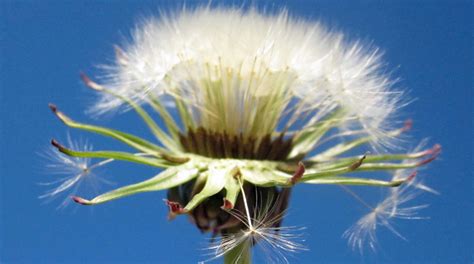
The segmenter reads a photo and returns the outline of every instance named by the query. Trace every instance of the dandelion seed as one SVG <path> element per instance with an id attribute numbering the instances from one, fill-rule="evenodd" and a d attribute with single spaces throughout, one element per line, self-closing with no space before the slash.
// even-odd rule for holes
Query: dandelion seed
<path id="1" fill-rule="evenodd" d="M 375 251 L 377 247 L 377 242 L 376 231 L 378 226 L 382 226 L 386 228 L 401 239 L 406 240 L 404 236 L 393 226 L 392 222 L 398 219 L 410 220 L 417 219 L 427 219 L 427 217 L 422 217 L 418 216 L 418 211 L 427 207 L 427 205 L 405 206 L 420 194 L 420 190 L 436 194 L 438 193 L 434 190 L 421 182 L 420 177 L 416 177 L 417 171 L 402 169 L 394 172 L 391 180 L 404 179 L 410 179 L 406 184 L 400 187 L 390 189 L 385 199 L 379 203 L 374 207 L 372 207 L 360 198 L 357 194 L 345 187 L 342 187 L 365 206 L 370 209 L 370 212 L 361 218 L 342 235 L 348 240 L 349 245 L 354 249 L 358 249 L 361 254 L 367 246 Z M 430 149 L 423 151 L 422 150 L 426 145 L 426 140 L 423 140 L 413 151 L 414 154 L 419 153 L 421 158 L 425 158 L 426 155 L 438 155 L 439 149 L 437 145 Z M 402 164 L 407 163 L 405 160 Z"/>
<path id="2" fill-rule="evenodd" d="M 94 171 L 95 169 L 112 161 L 113 160 L 105 160 L 91 165 L 91 159 L 87 158 L 71 157 L 57 151 L 56 147 L 51 147 L 42 155 L 50 162 L 46 165 L 47 173 L 55 175 L 63 175 L 63 177 L 48 183 L 40 183 L 41 185 L 50 186 L 56 186 L 38 197 L 41 199 L 51 200 L 64 193 L 68 193 L 58 208 L 67 207 L 71 200 L 70 197 L 77 194 L 84 182 L 88 182 L 89 188 L 92 186 L 94 188 L 100 182 L 111 184 L 110 182 L 97 176 Z M 67 140 L 68 145 L 69 147 L 83 151 L 92 151 L 92 146 L 86 141 L 84 142 L 80 141 L 74 142 L 68 133 Z"/>
<path id="3" fill-rule="evenodd" d="M 289 263 L 288 258 L 291 254 L 306 250 L 308 249 L 302 244 L 304 241 L 302 232 L 305 228 L 297 227 L 280 226 L 286 212 L 286 208 L 277 206 L 280 204 L 286 204 L 289 196 L 290 189 L 282 190 L 277 197 L 262 197 L 262 195 L 274 195 L 270 193 L 255 191 L 255 203 L 253 206 L 253 212 L 251 211 L 245 190 L 242 183 L 240 183 L 244 211 L 242 212 L 236 209 L 232 209 L 228 211 L 234 218 L 245 226 L 245 228 L 236 233 L 222 235 L 221 240 L 207 248 L 212 251 L 213 259 L 226 255 L 230 255 L 230 263 L 239 263 L 249 258 L 246 247 L 250 247 L 257 246 L 265 256 L 265 261 L 269 263 Z"/>
<path id="4" fill-rule="evenodd" d="M 408 187 L 404 186 L 397 188 L 398 192 L 393 192 L 374 207 L 367 206 L 370 210 L 370 212 L 361 218 L 352 226 L 344 232 L 343 237 L 349 240 L 347 241 L 353 250 L 358 249 L 361 255 L 367 246 L 375 252 L 377 248 L 377 237 L 376 235 L 377 227 L 381 226 L 386 228 L 401 239 L 406 240 L 406 238 L 393 226 L 392 222 L 398 219 L 411 220 L 428 219 L 418 215 L 418 211 L 429 206 L 425 205 L 407 206 L 407 204 L 414 200 L 419 193 Z"/>

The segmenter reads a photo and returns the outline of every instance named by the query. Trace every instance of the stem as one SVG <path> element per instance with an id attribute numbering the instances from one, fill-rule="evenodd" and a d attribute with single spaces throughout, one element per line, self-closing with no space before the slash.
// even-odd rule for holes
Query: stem
<path id="1" fill-rule="evenodd" d="M 247 240 L 243 241 L 245 242 L 240 243 L 240 244 L 229 251 L 224 255 L 224 264 L 250 264 L 251 262 L 251 241 Z"/>

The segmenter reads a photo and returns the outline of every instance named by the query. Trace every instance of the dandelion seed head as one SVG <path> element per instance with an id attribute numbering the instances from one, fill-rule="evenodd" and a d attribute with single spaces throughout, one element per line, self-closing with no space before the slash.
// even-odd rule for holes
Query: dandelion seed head
<path id="1" fill-rule="evenodd" d="M 402 105 L 403 94 L 393 88 L 395 82 L 385 70 L 381 52 L 372 45 L 351 40 L 343 33 L 330 30 L 321 24 L 292 17 L 285 11 L 266 13 L 256 9 L 214 8 L 207 6 L 149 18 L 136 26 L 128 43 L 115 47 L 116 59 L 112 64 L 103 66 L 104 74 L 97 83 L 85 74 L 80 74 L 85 85 L 101 95 L 91 111 L 100 114 L 119 109 L 135 111 L 156 139 L 151 141 L 127 132 L 75 121 L 50 103 L 50 110 L 67 126 L 110 137 L 134 149 L 139 153 L 101 150 L 95 151 L 87 144 L 75 144 L 69 139 L 70 149 L 53 140 L 52 144 L 56 147 L 50 167 L 66 177 L 52 183 L 58 185 L 40 198 L 52 198 L 67 192 L 75 195 L 84 180 L 95 179 L 94 170 L 116 159 L 164 169 L 149 179 L 113 190 L 91 198 L 74 196 L 72 200 L 83 205 L 95 205 L 138 193 L 167 190 L 166 205 L 170 208 L 169 219 L 186 213 L 199 230 L 212 233 L 219 241 L 209 246 L 214 258 L 225 256 L 226 260 L 248 260 L 250 249 L 260 247 L 266 256 L 264 262 L 288 262 L 288 255 L 304 249 L 301 228 L 281 226 L 287 208 L 292 187 L 300 183 L 340 185 L 371 210 L 344 233 L 352 249 L 377 248 L 376 228 L 381 225 L 403 239 L 392 222 L 397 219 L 420 219 L 416 212 L 426 205 L 412 206 L 408 203 L 422 190 L 433 191 L 416 179 L 414 169 L 433 161 L 441 151 L 440 146 L 408 153 L 369 153 L 357 148 L 369 147 L 391 147 L 396 139 L 410 127 L 410 121 L 402 128 L 392 128 L 392 119 Z M 346 185 L 393 187 L 382 201 L 373 207 L 348 189 Z M 390 180 L 355 175 L 361 172 L 397 170 Z M 89 159 L 79 157 L 99 158 L 103 161 L 92 164 Z"/>
<path id="2" fill-rule="evenodd" d="M 236 134 L 256 133 L 267 134 L 274 132 L 281 120 L 288 115 L 288 119 L 296 119 L 308 111 L 314 113 L 307 125 L 313 124 L 335 109 L 344 109 L 346 114 L 339 127 L 344 130 L 363 129 L 375 142 L 382 143 L 387 139 L 388 120 L 398 108 L 401 94 L 390 89 L 393 83 L 382 71 L 381 54 L 375 49 L 366 48 L 358 42 L 350 42 L 342 33 L 330 31 L 321 24 L 292 18 L 285 10 L 275 14 L 264 14 L 254 9 L 249 10 L 202 7 L 191 10 L 184 10 L 179 13 L 146 20 L 133 31 L 131 41 L 120 50 L 115 63 L 105 67 L 104 83 L 116 93 L 145 104 L 150 95 L 167 100 L 165 95 L 182 99 L 191 110 L 194 119 L 199 125 L 211 130 L 222 130 Z M 123 100 L 105 94 L 94 107 L 94 112 L 106 112 L 123 105 Z M 254 126 L 254 122 L 260 122 L 259 131 Z M 289 112 L 289 108 L 298 110 Z"/>

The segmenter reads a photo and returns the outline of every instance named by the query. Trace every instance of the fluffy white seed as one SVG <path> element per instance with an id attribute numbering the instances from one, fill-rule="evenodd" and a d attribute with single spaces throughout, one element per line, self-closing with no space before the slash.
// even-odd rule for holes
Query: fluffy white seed
<path id="1" fill-rule="evenodd" d="M 63 175 L 53 181 L 39 184 L 53 187 L 45 193 L 39 196 L 40 199 L 44 199 L 48 201 L 54 199 L 63 194 L 67 193 L 64 199 L 58 207 L 59 208 L 66 207 L 71 201 L 70 196 L 77 195 L 84 183 L 86 183 L 86 190 L 91 191 L 96 190 L 99 182 L 107 183 L 110 184 L 110 182 L 102 178 L 98 177 L 94 170 L 99 167 L 104 165 L 112 161 L 111 159 L 101 161 L 91 165 L 91 159 L 87 158 L 70 157 L 58 151 L 56 148 L 50 147 L 47 151 L 41 154 L 50 162 L 46 165 L 46 173 L 53 175 Z M 68 147 L 79 151 L 92 151 L 92 145 L 82 141 L 73 141 L 68 134 L 67 141 Z"/>
<path id="2" fill-rule="evenodd" d="M 152 18 L 137 26 L 132 35 L 132 40 L 118 52 L 116 63 L 106 67 L 105 85 L 116 93 L 139 102 L 147 102 L 151 96 L 172 103 L 166 95 L 183 100 L 198 125 L 210 130 L 226 131 L 231 133 L 257 136 L 274 132 L 282 120 L 286 120 L 286 128 L 309 114 L 305 126 L 311 126 L 336 109 L 345 109 L 344 122 L 340 123 L 339 130 L 363 130 L 372 137 L 374 143 L 387 144 L 388 121 L 398 107 L 400 93 L 390 90 L 392 82 L 381 70 L 380 52 L 364 47 L 358 42 L 350 42 L 340 33 L 330 31 L 320 24 L 291 18 L 285 11 L 275 14 L 263 14 L 253 9 L 247 10 L 203 7 L 157 18 Z M 123 101 L 105 94 L 93 108 L 96 113 L 106 112 L 121 106 Z"/>

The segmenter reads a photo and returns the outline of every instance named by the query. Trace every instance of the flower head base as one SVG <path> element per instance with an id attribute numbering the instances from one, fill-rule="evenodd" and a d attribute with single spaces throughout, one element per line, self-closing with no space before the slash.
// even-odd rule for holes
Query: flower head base
<path id="1" fill-rule="evenodd" d="M 290 18 L 286 12 L 275 15 L 264 15 L 254 10 L 198 8 L 192 11 L 184 11 L 176 16 L 149 20 L 134 31 L 133 41 L 122 49 L 116 48 L 116 64 L 105 67 L 107 74 L 100 85 L 82 73 L 84 84 L 102 94 L 93 111 L 99 114 L 125 105 L 135 111 L 158 141 L 149 141 L 128 133 L 75 121 L 50 104 L 51 111 L 67 126 L 110 137 L 134 148 L 136 152 L 76 150 L 52 143 L 60 152 L 73 157 L 126 161 L 161 168 L 161 172 L 147 180 L 111 191 L 91 199 L 74 197 L 74 201 L 86 205 L 93 205 L 143 192 L 169 190 L 166 202 L 172 218 L 180 214 L 188 214 L 200 230 L 222 236 L 222 244 L 216 248 L 217 254 L 235 255 L 233 251 L 265 242 L 290 252 L 300 247 L 288 239 L 281 224 L 281 218 L 287 206 L 291 187 L 298 183 L 398 187 L 413 177 L 399 177 L 388 180 L 354 177 L 361 172 L 406 169 L 422 166 L 436 158 L 440 151 L 439 145 L 429 150 L 395 154 L 369 154 L 364 150 L 359 150 L 363 155 L 349 156 L 350 152 L 366 146 L 386 146 L 409 129 L 410 123 L 401 128 L 391 128 L 391 118 L 399 106 L 401 93 L 390 88 L 393 82 L 381 72 L 380 54 L 376 51 L 363 48 L 360 43 L 350 43 L 339 33 L 330 32 L 321 26 Z M 270 210 L 255 201 L 253 193 L 265 193 L 261 199 L 278 206 Z M 165 125 L 159 126 L 144 106 L 152 108 Z"/>

